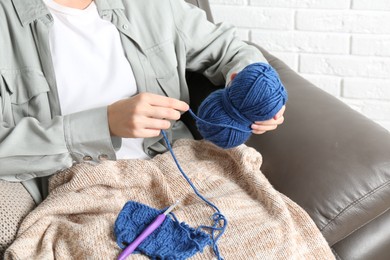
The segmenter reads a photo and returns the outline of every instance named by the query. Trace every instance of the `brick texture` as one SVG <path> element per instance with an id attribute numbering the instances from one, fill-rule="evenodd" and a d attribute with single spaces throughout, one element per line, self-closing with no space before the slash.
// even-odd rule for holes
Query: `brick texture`
<path id="1" fill-rule="evenodd" d="M 260 26 L 264 29 L 285 30 L 293 29 L 294 19 L 294 11 L 287 9 L 267 9 L 251 6 L 238 6 L 234 5 L 230 6 L 221 5 L 213 6 L 213 13 L 215 21 L 226 21 L 239 27 L 248 28 L 259 28 Z M 274 17 L 278 17 L 278 19 L 274 19 Z"/>
<path id="2" fill-rule="evenodd" d="M 354 0 L 352 6 L 353 9 L 369 10 L 390 11 L 390 1 L 386 0 Z"/>
<path id="3" fill-rule="evenodd" d="M 250 3 L 255 6 L 273 7 L 292 8 L 310 8 L 331 9 L 349 9 L 350 5 L 350 0 L 295 0 L 251 0 Z"/>
<path id="4" fill-rule="evenodd" d="M 353 35 L 351 45 L 352 50 L 352 54 L 357 55 L 383 56 L 390 56 L 390 35 Z"/>
<path id="5" fill-rule="evenodd" d="M 339 32 L 344 33 L 355 33 L 378 34 L 390 34 L 390 12 L 374 12 L 347 10 L 340 11 L 338 10 L 333 11 L 325 10 L 298 10 L 296 13 L 296 29 L 303 31 Z"/>
<path id="6" fill-rule="evenodd" d="M 238 36 L 244 40 L 250 40 L 263 47 L 282 60 L 289 66 L 318 87 L 343 101 L 350 106 L 390 130 L 390 0 L 256 0 L 210 0 L 215 22 L 225 21 L 238 27 Z"/>

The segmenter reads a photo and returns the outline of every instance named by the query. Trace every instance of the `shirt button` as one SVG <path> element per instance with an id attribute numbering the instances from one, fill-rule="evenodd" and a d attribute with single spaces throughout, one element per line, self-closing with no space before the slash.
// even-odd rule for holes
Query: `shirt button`
<path id="1" fill-rule="evenodd" d="M 157 154 L 153 151 L 151 150 L 147 150 L 149 151 L 147 152 L 149 156 L 153 157 L 154 156 Z"/>
<path id="2" fill-rule="evenodd" d="M 129 25 L 126 24 L 122 25 L 122 28 L 125 30 L 129 29 L 128 28 L 128 26 Z"/>
<path id="3" fill-rule="evenodd" d="M 104 154 L 102 154 L 98 156 L 98 158 L 101 162 L 102 161 L 108 160 L 108 155 Z"/>
<path id="4" fill-rule="evenodd" d="M 86 161 L 92 161 L 93 159 L 91 156 L 87 155 L 83 157 L 83 160 Z"/>

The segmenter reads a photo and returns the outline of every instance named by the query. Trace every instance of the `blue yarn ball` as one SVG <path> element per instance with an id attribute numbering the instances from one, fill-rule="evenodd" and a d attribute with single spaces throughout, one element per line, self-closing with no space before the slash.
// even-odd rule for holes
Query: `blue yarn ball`
<path id="1" fill-rule="evenodd" d="M 240 72 L 236 76 L 229 87 L 215 91 L 208 96 L 201 104 L 198 110 L 198 117 L 203 120 L 197 120 L 197 127 L 203 138 L 225 149 L 232 148 L 244 143 L 248 140 L 251 134 L 251 124 L 257 121 L 263 121 L 273 118 L 287 101 L 287 93 L 276 71 L 270 65 L 263 63 L 254 63 L 246 67 Z"/>

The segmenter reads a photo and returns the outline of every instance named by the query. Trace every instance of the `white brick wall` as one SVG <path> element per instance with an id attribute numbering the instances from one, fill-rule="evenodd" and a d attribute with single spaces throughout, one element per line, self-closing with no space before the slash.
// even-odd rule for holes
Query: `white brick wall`
<path id="1" fill-rule="evenodd" d="M 244 40 L 250 40 L 262 46 L 285 62 L 292 68 L 320 88 L 337 97 L 348 104 L 353 108 L 390 130 L 390 0 L 210 0 L 215 22 L 225 21 L 238 27 L 238 35 Z"/>

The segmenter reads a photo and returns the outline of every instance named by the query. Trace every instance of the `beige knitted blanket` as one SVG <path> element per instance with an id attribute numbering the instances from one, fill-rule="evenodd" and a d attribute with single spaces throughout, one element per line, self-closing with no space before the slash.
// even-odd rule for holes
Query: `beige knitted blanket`
<path id="1" fill-rule="evenodd" d="M 120 252 L 113 235 L 113 226 L 119 212 L 127 201 L 133 200 L 161 210 L 180 199 L 183 204 L 173 212 L 179 219 L 194 227 L 204 224 L 210 225 L 210 216 L 214 211 L 196 196 L 177 168 L 170 154 L 166 153 L 149 160 L 133 160 L 107 161 L 98 165 L 80 164 L 53 176 L 50 180 L 50 193 L 47 199 L 25 218 L 18 233 L 16 241 L 6 251 L 5 259 L 115 259 Z M 175 143 L 174 151 L 183 169 L 203 195 L 218 206 L 229 222 L 226 232 L 219 241 L 220 254 L 227 260 L 232 259 L 335 259 L 325 240 L 305 211 L 285 196 L 274 189 L 259 169 L 262 161 L 261 155 L 253 149 L 244 145 L 228 150 L 222 150 L 207 142 L 202 141 L 180 140 Z M 214 259 L 212 248 L 207 246 L 204 251 L 195 255 L 190 259 Z M 141 255 L 133 255 L 128 259 L 148 259 Z"/>

